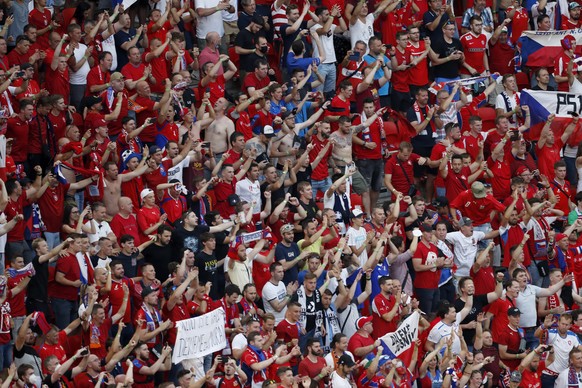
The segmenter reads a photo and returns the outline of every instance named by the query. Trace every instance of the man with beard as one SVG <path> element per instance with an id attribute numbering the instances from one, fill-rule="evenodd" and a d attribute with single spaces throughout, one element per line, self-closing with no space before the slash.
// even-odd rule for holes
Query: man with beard
<path id="1" fill-rule="evenodd" d="M 257 306 L 256 302 L 258 295 L 256 287 L 250 283 L 243 288 L 243 296 L 238 303 L 239 314 L 242 316 L 251 316 L 255 320 L 261 321 L 261 319 L 266 319 L 265 313 L 262 309 Z"/>
<path id="2" fill-rule="evenodd" d="M 303 284 L 293 295 L 290 301 L 299 303 L 301 307 L 301 316 L 299 322 L 300 327 L 304 330 L 304 334 L 299 337 L 299 345 L 301 349 L 306 349 L 306 342 L 309 338 L 316 337 L 319 339 L 325 330 L 322 325 L 323 321 L 323 315 L 321 301 L 321 293 L 317 286 L 317 275 L 309 273 L 305 275 Z"/>
<path id="3" fill-rule="evenodd" d="M 324 388 L 329 376 L 333 370 L 333 368 L 327 365 L 325 360 L 323 357 L 323 351 L 319 339 L 313 338 L 309 338 L 307 342 L 307 355 L 299 364 L 298 372 L 300 376 L 307 376 L 318 383 L 320 388 Z"/>
<path id="4" fill-rule="evenodd" d="M 168 262 L 172 255 L 172 248 L 170 245 L 172 234 L 172 230 L 169 226 L 164 224 L 159 226 L 157 230 L 157 238 L 154 243 L 150 245 L 143 251 L 144 259 L 147 262 L 152 264 L 158 277 L 164 281 L 169 277 Z"/>
<path id="5" fill-rule="evenodd" d="M 324 194 L 324 208 L 331 209 L 335 212 L 335 220 L 339 228 L 339 233 L 344 236 L 349 226 L 350 216 L 351 202 L 348 189 L 348 179 L 352 177 L 358 171 L 352 166 L 343 173 L 337 173 L 332 176 L 332 184 L 328 190 Z"/>
<path id="6" fill-rule="evenodd" d="M 168 329 L 172 327 L 172 321 L 170 320 L 162 321 L 162 315 L 158 308 L 158 300 L 159 290 L 155 290 L 150 287 L 144 287 L 141 292 L 142 303 L 135 315 L 135 323 L 137 328 L 137 322 L 143 322 L 141 327 L 146 330 L 140 340 L 151 350 L 158 345 L 164 344 L 164 333 Z M 165 357 L 161 357 L 157 360 L 163 359 Z"/>
<path id="7" fill-rule="evenodd" d="M 280 228 L 280 232 L 282 239 L 277 245 L 275 249 L 275 260 L 283 265 L 284 275 L 282 280 L 285 285 L 289 285 L 297 279 L 299 269 L 298 264 L 303 261 L 309 252 L 301 253 L 298 245 L 294 240 L 294 226 L 291 224 L 285 224 Z"/>
<path id="8" fill-rule="evenodd" d="M 286 285 L 283 281 L 284 276 L 285 273 L 283 264 L 279 261 L 275 261 L 270 266 L 271 279 L 264 285 L 262 292 L 263 303 L 266 313 L 272 313 L 275 317 L 275 323 L 278 324 L 284 319 L 286 312 L 288 303 L 297 289 L 298 285 L 297 282 L 293 282 Z"/>
<path id="9" fill-rule="evenodd" d="M 232 221 L 223 222 L 222 224 L 213 226 L 203 225 L 198 225 L 198 218 L 193 210 L 189 210 L 184 214 L 183 223 L 174 229 L 172 243 L 173 241 L 174 252 L 178 252 L 183 248 L 189 248 L 195 255 L 200 249 L 199 243 L 200 235 L 207 232 L 212 233 L 216 233 L 224 231 L 234 226 L 236 224 Z"/>
<path id="10" fill-rule="evenodd" d="M 331 143 L 331 148 L 334 148 L 334 141 L 329 139 L 331 131 L 330 121 L 328 119 L 324 119 L 317 128 L 317 135 L 311 137 L 311 142 L 314 146 L 312 150 L 308 153 L 311 160 L 315 160 L 319 154 L 323 152 L 324 154 L 319 164 L 315 168 L 312 173 L 311 180 L 313 195 L 316 196 L 318 190 L 325 192 L 328 190 L 331 185 L 331 180 L 329 176 L 329 162 L 332 152 L 328 147 L 326 152 L 325 150 L 327 143 Z"/>
<path id="11" fill-rule="evenodd" d="M 112 115 L 108 124 L 110 139 L 115 140 L 122 130 L 122 120 L 128 116 L 129 108 L 128 104 L 129 98 L 125 90 L 124 76 L 120 72 L 116 72 L 111 75 L 109 85 L 107 89 L 103 90 L 100 96 L 103 103 L 104 112 L 106 115 Z M 114 117 L 116 112 L 118 112 L 117 117 Z"/>
<path id="12" fill-rule="evenodd" d="M 147 387 L 154 385 L 154 375 L 160 371 L 169 371 L 171 368 L 171 358 L 172 348 L 168 346 L 164 346 L 159 358 L 158 358 L 156 362 L 152 362 L 151 351 L 149 344 L 142 343 L 134 349 L 135 359 L 133 360 L 134 376 L 135 385 Z"/>
<path id="13" fill-rule="evenodd" d="M 212 283 L 212 287 L 209 295 L 213 300 L 217 300 L 223 295 L 224 291 L 225 278 L 224 275 L 224 256 L 218 260 L 215 254 L 216 240 L 213 234 L 209 233 L 203 233 L 200 237 L 200 241 L 202 249 L 196 253 L 194 265 L 200 270 L 200 283 L 205 285 L 208 281 Z"/>
<path id="14" fill-rule="evenodd" d="M 337 368 L 331 373 L 330 377 L 331 385 L 337 388 L 350 388 L 353 386 L 351 380 L 351 375 L 354 370 L 356 365 L 353 359 L 349 355 L 345 354 L 338 359 L 337 364 Z"/>

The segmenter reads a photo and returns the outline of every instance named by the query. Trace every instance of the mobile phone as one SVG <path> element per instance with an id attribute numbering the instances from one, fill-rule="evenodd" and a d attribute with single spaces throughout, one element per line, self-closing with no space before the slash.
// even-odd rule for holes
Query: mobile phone
<path id="1" fill-rule="evenodd" d="M 297 111 L 297 107 L 296 107 L 292 109 L 291 113 L 294 115 L 296 115 Z"/>
<path id="2" fill-rule="evenodd" d="M 202 148 L 210 148 L 210 142 L 203 142 L 201 145 Z"/>
<path id="3" fill-rule="evenodd" d="M 519 131 L 515 130 L 512 130 L 511 133 L 509 140 L 512 141 L 516 141 L 520 139 Z"/>
<path id="4" fill-rule="evenodd" d="M 349 61 L 358 61 L 360 58 L 360 53 L 358 52 L 354 52 L 353 54 L 348 57 Z"/>
<path id="5" fill-rule="evenodd" d="M 25 71 L 18 71 L 17 73 L 16 71 L 16 76 L 19 77 L 23 77 L 25 75 Z"/>

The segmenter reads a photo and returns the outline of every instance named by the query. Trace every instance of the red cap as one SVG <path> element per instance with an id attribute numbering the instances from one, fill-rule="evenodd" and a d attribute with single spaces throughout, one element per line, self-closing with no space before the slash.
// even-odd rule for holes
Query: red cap
<path id="1" fill-rule="evenodd" d="M 520 175 L 530 170 L 529 169 L 527 166 L 522 165 L 522 166 L 519 167 L 516 171 L 516 175 Z"/>
<path id="2" fill-rule="evenodd" d="M 366 323 L 372 322 L 373 318 L 372 316 L 367 316 L 369 317 L 361 317 L 356 320 L 356 328 L 359 330 L 363 328 Z"/>
<path id="3" fill-rule="evenodd" d="M 106 127 L 108 126 L 106 121 L 103 119 L 99 119 L 94 122 L 95 128 L 102 127 Z"/>
<path id="4" fill-rule="evenodd" d="M 557 242 L 563 239 L 568 238 L 568 237 L 569 236 L 564 233 L 557 233 L 555 237 L 555 241 Z"/>

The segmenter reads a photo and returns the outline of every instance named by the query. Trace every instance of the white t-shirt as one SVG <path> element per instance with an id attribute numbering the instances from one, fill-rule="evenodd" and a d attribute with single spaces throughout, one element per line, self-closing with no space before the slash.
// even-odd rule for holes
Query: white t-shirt
<path id="1" fill-rule="evenodd" d="M 201 39 L 205 39 L 207 34 L 210 32 L 217 32 L 221 38 L 224 34 L 224 30 L 223 23 L 222 12 L 219 11 L 205 17 L 198 17 L 197 34 L 197 38 Z M 215 8 L 219 4 L 219 0 L 195 0 L 195 9 L 197 10 L 200 8 Z"/>
<path id="2" fill-rule="evenodd" d="M 226 10 L 222 10 L 221 12 L 222 20 L 226 22 L 236 22 L 238 19 L 238 1 L 234 0 L 229 0 L 229 4 L 234 7 L 234 13 L 231 13 Z"/>
<path id="3" fill-rule="evenodd" d="M 347 231 L 346 236 L 348 240 L 347 242 L 348 246 L 352 247 L 359 248 L 365 243 L 367 233 L 365 228 L 361 227 L 357 230 L 350 226 Z M 360 262 L 360 267 L 363 267 L 366 262 L 368 258 L 367 250 L 365 248 L 358 257 Z"/>
<path id="4" fill-rule="evenodd" d="M 526 285 L 525 289 L 519 292 L 518 296 L 515 300 L 516 306 L 521 312 L 519 326 L 523 328 L 537 326 L 537 296 L 543 289 L 534 285 Z"/>
<path id="5" fill-rule="evenodd" d="M 351 48 L 354 48 L 355 44 L 358 40 L 362 40 L 367 46 L 369 40 L 374 34 L 374 30 L 373 26 L 375 18 L 373 13 L 369 13 L 366 18 L 364 23 L 358 18 L 355 24 L 349 26 L 351 43 Z M 368 53 L 369 49 L 368 46 L 364 55 Z"/>
<path id="6" fill-rule="evenodd" d="M 512 95 L 514 96 L 509 97 L 509 104 L 511 109 L 508 110 L 505 101 L 504 95 L 500 94 L 497 95 L 495 103 L 495 109 L 502 109 L 506 112 L 516 108 L 518 104 L 517 98 L 520 94 L 519 92 Z M 517 117 L 515 113 L 512 117 L 513 121 L 509 124 L 511 128 L 517 128 Z"/>
<path id="7" fill-rule="evenodd" d="M 174 166 L 168 169 L 168 181 L 171 181 L 173 179 L 178 179 L 182 184 L 183 182 L 183 173 L 186 168 L 189 167 L 191 161 L 190 156 L 186 156 L 181 162 Z"/>
<path id="8" fill-rule="evenodd" d="M 338 375 L 339 374 L 335 371 L 331 373 L 330 380 L 330 386 L 334 388 L 352 388 L 352 386 L 350 380 L 342 377 Z"/>
<path id="9" fill-rule="evenodd" d="M 578 347 L 580 344 L 577 335 L 571 331 L 568 331 L 565 337 L 560 336 L 557 329 L 549 329 L 548 332 L 547 344 L 552 344 L 554 351 L 554 362 L 546 367 L 548 369 L 556 373 L 560 373 L 568 368 L 569 362 L 569 353 L 574 347 Z M 560 385 L 560 387 L 565 387 L 568 385 Z"/>
<path id="10" fill-rule="evenodd" d="M 243 350 L 247 347 L 248 343 L 248 341 L 244 333 L 238 333 L 234 338 L 232 342 L 232 349 Z"/>
<path id="11" fill-rule="evenodd" d="M 269 302 L 275 300 L 279 302 L 285 298 L 287 294 L 285 285 L 281 280 L 276 286 L 269 280 L 264 286 L 262 292 L 262 296 L 264 308 L 266 313 L 272 313 L 275 317 L 275 324 L 277 325 L 284 319 L 287 308 L 286 306 L 279 312 L 276 311 Z"/>
<path id="12" fill-rule="evenodd" d="M 95 219 L 87 221 L 85 225 L 90 225 L 90 223 L 93 223 L 96 233 L 94 234 L 88 234 L 89 240 L 91 244 L 98 242 L 99 238 L 106 237 L 111 233 L 113 233 L 112 229 L 107 221 L 97 222 Z"/>
<path id="13" fill-rule="evenodd" d="M 337 26 L 334 24 L 332 24 L 329 31 L 326 35 L 320 35 L 321 44 L 324 51 L 326 55 L 326 59 L 323 63 L 327 64 L 336 63 L 336 58 L 334 46 L 334 32 Z M 314 42 L 313 47 L 313 57 L 320 57 L 319 52 L 316 44 Z M 312 26 L 310 30 L 315 31 L 319 29 L 324 27 L 320 24 L 315 24 L 317 25 Z"/>
<path id="14" fill-rule="evenodd" d="M 570 85 L 569 90 L 570 93 L 582 94 L 582 83 L 575 77 L 574 77 L 572 85 Z"/>
<path id="15" fill-rule="evenodd" d="M 450 243 L 454 246 L 454 261 L 457 268 L 455 275 L 458 276 L 469 276 L 471 268 L 474 264 L 478 248 L 478 242 L 484 239 L 485 233 L 478 231 L 474 231 L 472 237 L 467 237 L 459 231 L 455 232 L 449 233 L 446 236 L 446 241 Z"/>
<path id="16" fill-rule="evenodd" d="M 443 338 L 448 338 L 453 330 L 457 333 L 460 322 L 462 321 L 460 312 L 456 314 L 456 321 L 450 325 L 449 325 L 442 321 L 435 325 L 429 334 L 427 339 L 432 342 L 436 344 Z M 458 336 L 455 336 L 453 343 L 452 350 L 453 354 L 459 354 L 461 350 L 461 344 Z"/>
<path id="17" fill-rule="evenodd" d="M 85 61 L 84 63 L 78 71 L 74 72 L 71 70 L 69 71 L 70 77 L 70 85 L 86 85 L 87 76 L 91 68 L 90 67 L 88 61 Z M 87 46 L 83 43 L 79 43 L 77 48 L 73 52 L 73 54 L 77 63 L 82 60 L 87 50 Z"/>
<path id="18" fill-rule="evenodd" d="M 117 68 L 117 51 L 116 49 L 114 35 L 110 35 L 107 39 L 103 40 L 101 44 L 104 52 L 106 51 L 112 54 L 112 65 L 110 71 L 113 72 L 118 69 Z"/>
<path id="19" fill-rule="evenodd" d="M 250 204 L 255 203 L 253 210 L 253 214 L 257 214 L 260 213 L 262 206 L 260 185 L 259 181 L 251 182 L 248 177 L 236 183 L 235 192 L 238 195 L 242 201 L 246 201 Z"/>

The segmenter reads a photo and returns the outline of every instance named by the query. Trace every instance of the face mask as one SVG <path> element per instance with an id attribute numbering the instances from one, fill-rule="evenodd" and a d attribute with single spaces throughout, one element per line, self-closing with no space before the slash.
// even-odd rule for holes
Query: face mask
<path id="1" fill-rule="evenodd" d="M 268 49 L 268 46 L 262 46 L 261 48 L 260 46 L 260 51 L 263 53 L 267 53 Z"/>
<path id="2" fill-rule="evenodd" d="M 39 376 L 32 374 L 29 378 L 29 383 L 35 386 L 40 387 L 42 382 Z"/>

